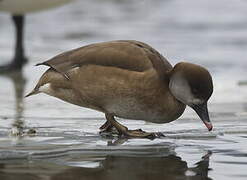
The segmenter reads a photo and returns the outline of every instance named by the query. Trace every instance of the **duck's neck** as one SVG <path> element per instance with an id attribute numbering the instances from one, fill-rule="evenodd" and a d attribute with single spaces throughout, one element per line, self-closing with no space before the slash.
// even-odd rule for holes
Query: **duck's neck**
<path id="1" fill-rule="evenodd" d="M 167 122 L 173 121 L 174 120 L 181 116 L 185 109 L 186 105 L 184 104 L 175 97 L 172 93 L 169 87 L 169 78 L 161 79 L 159 78 L 155 72 L 150 71 L 146 76 L 144 81 L 142 83 L 149 82 L 145 84 L 148 91 L 146 94 L 149 94 L 149 104 L 152 104 L 152 107 L 156 109 L 162 114 L 163 114 Z"/>

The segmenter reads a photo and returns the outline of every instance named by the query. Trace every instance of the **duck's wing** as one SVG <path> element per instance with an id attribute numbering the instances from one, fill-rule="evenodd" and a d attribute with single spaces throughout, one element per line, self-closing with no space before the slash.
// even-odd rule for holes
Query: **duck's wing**
<path id="1" fill-rule="evenodd" d="M 76 67 L 80 67 L 84 65 L 89 65 L 91 64 L 96 65 L 107 66 L 111 66 L 128 70 L 142 72 L 147 70 L 151 68 L 155 69 L 161 77 L 169 70 L 172 68 L 171 64 L 159 53 L 154 49 L 148 45 L 144 43 L 137 41 L 128 41 L 123 40 L 119 41 L 113 41 L 101 43 L 93 44 L 76 49 L 66 52 L 56 56 L 49 60 L 42 63 L 36 65 L 46 65 L 50 67 L 56 71 L 62 74 L 68 79 L 70 79 L 66 73 L 70 70 Z"/>

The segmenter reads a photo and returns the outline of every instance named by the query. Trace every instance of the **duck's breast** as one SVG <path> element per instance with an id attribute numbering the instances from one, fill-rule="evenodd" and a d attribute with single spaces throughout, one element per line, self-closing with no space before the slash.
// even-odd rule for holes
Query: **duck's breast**
<path id="1" fill-rule="evenodd" d="M 104 112 L 110 113 L 118 117 L 132 119 L 144 120 L 157 123 L 163 123 L 172 121 L 182 114 L 184 110 L 184 105 L 181 105 L 170 93 L 168 89 L 168 85 L 162 85 L 157 74 L 153 69 L 145 72 L 138 72 L 125 70 L 118 68 L 93 65 L 87 65 L 76 69 L 69 74 L 73 85 L 73 89 L 80 93 L 81 102 L 86 102 L 92 106 L 97 107 Z M 86 107 L 85 103 L 82 103 L 81 106 Z"/>

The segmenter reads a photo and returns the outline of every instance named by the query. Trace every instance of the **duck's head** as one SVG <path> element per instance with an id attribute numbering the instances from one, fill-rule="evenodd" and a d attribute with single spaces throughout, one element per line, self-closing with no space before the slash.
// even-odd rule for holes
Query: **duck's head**
<path id="1" fill-rule="evenodd" d="M 186 105 L 187 105 L 194 109 L 209 131 L 211 131 L 213 127 L 210 121 L 209 115 L 208 113 L 207 102 L 211 95 L 212 95 L 213 89 L 213 85 L 212 78 L 209 72 L 204 68 L 198 65 L 193 64 L 189 63 L 182 62 L 177 64 L 176 64 L 172 71 L 170 73 L 170 78 L 169 87 L 172 93 L 178 100 Z"/>

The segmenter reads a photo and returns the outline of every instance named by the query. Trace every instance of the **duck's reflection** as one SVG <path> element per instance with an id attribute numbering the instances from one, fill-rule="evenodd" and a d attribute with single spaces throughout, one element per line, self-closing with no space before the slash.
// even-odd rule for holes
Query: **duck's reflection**
<path id="1" fill-rule="evenodd" d="M 72 167 L 54 163 L 46 162 L 38 160 L 34 161 L 30 164 L 29 162 L 25 161 L 14 163 L 14 164 L 9 161 L 5 163 L 0 164 L 0 179 L 8 180 L 17 179 L 37 179 L 35 180 L 43 179 L 42 177 L 53 180 L 124 180 L 185 180 L 212 180 L 208 177 L 209 165 L 209 160 L 211 153 L 209 152 L 198 162 L 192 168 L 188 167 L 187 162 L 182 160 L 180 157 L 173 154 L 162 156 L 127 155 L 123 156 L 119 155 L 97 156 L 95 158 L 92 154 L 83 158 L 76 158 L 77 162 L 82 161 L 93 162 L 91 163 L 97 166 L 91 166 Z M 88 158 L 93 158 L 95 160 L 88 161 Z"/>
<path id="2" fill-rule="evenodd" d="M 24 107 L 23 102 L 24 90 L 26 82 L 26 80 L 23 75 L 23 72 L 21 71 L 16 71 L 8 74 L 4 74 L 3 76 L 9 78 L 13 83 L 15 98 L 15 113 L 13 118 L 14 120 L 12 124 L 12 131 L 11 133 L 15 135 L 21 135 L 23 132 L 24 124 L 23 117 Z"/>
<path id="3" fill-rule="evenodd" d="M 191 168 L 188 167 L 186 162 L 179 157 L 175 155 L 171 155 L 164 157 L 154 157 L 138 156 L 134 157 L 114 156 L 107 156 L 105 160 L 102 161 L 98 167 L 94 168 L 89 168 L 81 167 L 68 169 L 61 173 L 55 175 L 50 179 L 55 180 L 64 180 L 75 179 L 80 180 L 84 179 L 91 180 L 138 180 L 140 179 L 145 180 L 165 180 L 163 179 L 172 180 L 179 179 L 208 180 L 212 179 L 208 177 L 209 165 L 209 158 L 211 154 L 210 151 L 207 155 L 203 156 L 202 160 L 195 164 L 195 167 Z"/>

